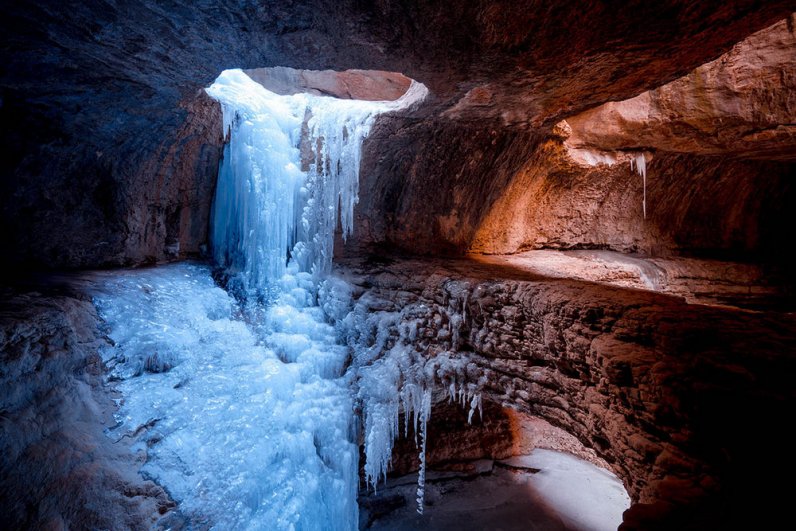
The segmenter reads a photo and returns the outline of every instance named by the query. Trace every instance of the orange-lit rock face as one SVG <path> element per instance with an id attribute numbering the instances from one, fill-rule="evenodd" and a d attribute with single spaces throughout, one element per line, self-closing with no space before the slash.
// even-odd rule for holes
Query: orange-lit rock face
<path id="1" fill-rule="evenodd" d="M 549 139 L 528 155 L 528 159 L 489 208 L 474 234 L 470 251 L 485 253 L 511 253 L 527 249 L 594 247 L 658 253 L 703 249 L 772 253 L 779 225 L 793 200 L 790 165 L 727 161 L 727 154 L 733 159 L 763 159 L 786 162 L 796 159 L 796 37 L 792 17 L 746 38 L 723 56 L 694 70 L 691 74 L 626 101 L 608 103 L 560 122 Z M 630 162 L 643 151 L 647 162 L 647 218 L 642 210 L 643 186 L 641 177 L 631 170 Z"/>
<path id="2" fill-rule="evenodd" d="M 470 250 L 477 253 L 500 254 L 532 249 L 604 248 L 628 252 L 642 252 L 665 255 L 698 250 L 711 254 L 744 255 L 761 259 L 777 255 L 778 242 L 783 238 L 789 210 L 796 200 L 792 179 L 793 165 L 779 162 L 729 160 L 721 157 L 658 153 L 647 163 L 647 218 L 642 213 L 643 186 L 641 177 L 630 166 L 630 155 L 623 153 L 594 152 L 589 162 L 583 153 L 575 153 L 559 140 L 551 139 L 541 144 L 488 209 L 474 235 Z"/>
<path id="3" fill-rule="evenodd" d="M 719 58 L 696 69 L 686 76 L 630 99 L 618 102 L 611 102 L 566 119 L 572 131 L 567 144 L 573 147 L 612 150 L 653 148 L 666 151 L 705 154 L 727 154 L 739 157 L 786 160 L 796 160 L 796 36 L 794 29 L 795 15 L 745 39 Z"/>
<path id="4" fill-rule="evenodd" d="M 721 156 L 647 152 L 647 218 L 642 215 L 643 180 L 630 166 L 631 154 L 565 146 L 565 130 L 545 139 L 499 128 L 485 129 L 442 120 L 430 121 L 385 117 L 377 123 L 364 145 L 359 203 L 356 208 L 355 238 L 346 243 L 350 253 L 362 246 L 385 244 L 413 252 L 429 254 L 470 252 L 507 253 L 540 248 L 595 248 L 662 253 L 699 252 L 738 255 L 759 259 L 778 255 L 781 242 L 787 240 L 788 216 L 796 204 L 796 182 L 792 178 L 794 166 L 788 161 L 739 160 Z"/>
<path id="5" fill-rule="evenodd" d="M 370 70 L 348 70 L 340 72 L 329 70 L 318 71 L 310 70 L 300 70 L 284 67 L 275 67 L 246 70 L 247 75 L 268 89 L 278 94 L 292 94 L 303 92 L 319 95 L 326 95 L 344 99 L 354 99 L 372 101 L 396 100 L 404 94 L 411 84 L 411 79 L 399 73 Z"/>
<path id="6" fill-rule="evenodd" d="M 642 187 L 640 177 L 630 170 L 630 157 L 624 154 L 597 159 L 600 153 L 587 162 L 584 155 L 576 159 L 559 140 L 548 140 L 540 145 L 497 200 L 492 205 L 475 234 L 470 250 L 487 254 L 507 253 L 536 248 L 567 248 L 581 246 L 603 246 L 625 251 L 634 251 L 655 244 L 665 248 L 673 243 L 643 219 L 641 208 Z"/>

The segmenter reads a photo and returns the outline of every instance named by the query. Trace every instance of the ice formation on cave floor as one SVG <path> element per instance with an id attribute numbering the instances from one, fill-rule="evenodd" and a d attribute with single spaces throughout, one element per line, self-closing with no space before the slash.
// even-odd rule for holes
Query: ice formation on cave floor
<path id="1" fill-rule="evenodd" d="M 469 419 L 481 408 L 481 382 L 473 365 L 458 349 L 460 330 L 467 320 L 468 284 L 449 282 L 451 299 L 447 313 L 450 351 L 429 355 L 417 348 L 419 321 L 411 305 L 398 310 L 375 312 L 352 298 L 352 286 L 330 275 L 334 230 L 339 220 L 345 235 L 351 231 L 357 194 L 361 144 L 377 114 L 411 104 L 425 95 L 425 87 L 416 83 L 396 102 L 357 102 L 304 95 L 276 96 L 238 71 L 226 71 L 208 91 L 223 104 L 225 133 L 229 134 L 213 208 L 212 248 L 232 295 L 215 285 L 209 265 L 182 264 L 95 276 L 93 296 L 113 344 L 103 353 L 121 396 L 117 423 L 108 436 L 129 439 L 148 457 L 142 471 L 163 486 L 175 500 L 187 527 L 222 529 L 357 529 L 358 437 L 364 435 L 366 483 L 373 488 L 388 472 L 395 437 L 414 431 L 421 463 L 417 488 L 417 512 L 423 514 L 427 433 L 434 390 L 447 390 L 449 398 L 469 408 Z M 361 428 L 353 411 L 361 409 Z"/>
<path id="2" fill-rule="evenodd" d="M 94 300 L 115 344 L 103 354 L 122 397 L 117 426 L 108 433 L 112 438 L 132 437 L 137 448 L 148 453 L 143 472 L 163 486 L 179 504 L 179 509 L 193 527 L 223 529 L 355 529 L 357 525 L 358 450 L 355 437 L 352 399 L 349 386 L 340 376 L 348 351 L 336 343 L 335 329 L 324 321 L 320 308 L 311 304 L 316 288 L 310 275 L 292 271 L 277 282 L 282 293 L 264 312 L 262 326 L 255 330 L 241 319 L 238 302 L 214 283 L 208 265 L 178 264 L 97 276 Z"/>
<path id="3" fill-rule="evenodd" d="M 345 238 L 353 228 L 353 208 L 357 200 L 362 141 L 379 113 L 405 108 L 424 98 L 428 89 L 414 81 L 404 96 L 393 102 L 364 102 L 306 95 L 278 96 L 254 82 L 240 70 L 225 71 L 207 91 L 222 103 L 225 133 L 229 132 L 230 138 L 220 170 L 218 189 L 214 204 L 212 241 L 215 260 L 227 269 L 230 289 L 255 305 L 274 297 L 273 280 L 283 275 L 286 267 L 293 267 L 321 281 L 331 268 L 334 232 L 338 219 Z M 390 366 L 396 359 L 405 357 L 399 348 L 384 353 L 386 362 L 373 364 L 364 376 L 356 369 L 369 364 L 354 361 L 351 379 L 362 407 L 365 426 L 366 474 L 368 482 L 372 484 L 386 473 L 394 439 L 398 434 L 398 405 L 421 426 L 421 460 L 424 464 L 425 425 L 430 415 L 429 377 L 420 377 L 426 359 L 416 356 L 410 364 Z M 421 481 L 418 487 L 418 509 L 422 511 L 423 486 Z M 363 351 L 364 345 L 351 345 L 356 360 Z M 327 314 L 328 318 L 341 320 L 343 316 Z"/>

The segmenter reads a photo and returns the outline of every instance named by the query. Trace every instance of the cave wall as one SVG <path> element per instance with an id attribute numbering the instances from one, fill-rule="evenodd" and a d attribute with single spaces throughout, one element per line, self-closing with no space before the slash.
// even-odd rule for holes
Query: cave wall
<path id="1" fill-rule="evenodd" d="M 123 184 L 123 197 L 117 206 L 117 212 L 124 213 L 124 223 L 121 234 L 124 238 L 124 248 L 120 255 L 113 258 L 113 262 L 130 263 L 148 263 L 187 256 L 204 254 L 210 220 L 210 210 L 217 179 L 219 163 L 223 152 L 222 119 L 220 106 L 201 90 L 197 95 L 181 105 L 187 115 L 175 135 L 174 142 L 164 142 L 159 146 L 155 156 L 147 160 L 139 170 L 139 175 Z"/>
<path id="2" fill-rule="evenodd" d="M 364 248 L 387 247 L 420 254 L 511 253 L 530 249 L 551 248 L 561 249 L 600 248 L 657 255 L 692 254 L 747 260 L 776 260 L 783 241 L 788 241 L 788 215 L 796 206 L 794 184 L 796 165 L 787 161 L 767 161 L 656 151 L 647 164 L 647 218 L 642 213 L 643 184 L 641 176 L 629 166 L 633 155 L 622 152 L 609 154 L 610 164 L 585 161 L 565 144 L 566 135 L 546 137 L 498 128 L 475 128 L 455 122 L 416 121 L 399 117 L 381 118 L 365 143 L 354 239 L 345 244 L 350 255 Z"/>
<path id="3" fill-rule="evenodd" d="M 355 207 L 354 238 L 345 245 L 348 252 L 357 252 L 362 248 L 382 245 L 422 254 L 459 254 L 467 248 L 485 213 L 485 206 L 497 200 L 502 190 L 510 185 L 517 170 L 526 164 L 529 152 L 540 140 L 533 133 L 496 127 L 481 127 L 438 118 L 387 116 L 379 118 L 364 143 L 360 177 L 360 201 Z"/>
<path id="4" fill-rule="evenodd" d="M 11 153 L 6 157 L 23 157 L 16 170 L 2 181 L 2 210 L 4 231 L 0 237 L 11 267 L 25 265 L 43 269 L 118 266 L 150 263 L 199 254 L 207 239 L 210 209 L 223 145 L 220 106 L 201 91 L 169 110 L 169 125 L 149 134 L 131 129 L 119 145 L 95 145 L 90 134 L 74 146 L 59 143 L 36 146 L 29 154 Z"/>
<path id="5" fill-rule="evenodd" d="M 574 147 L 607 150 L 638 149 L 655 149 L 669 152 L 720 155 L 752 159 L 793 161 L 796 156 L 796 52 L 796 12 L 789 17 L 749 36 L 717 59 L 695 69 L 686 76 L 627 100 L 607 103 L 566 119 L 572 131 L 567 143 Z"/>
<path id="6" fill-rule="evenodd" d="M 319 69 L 370 68 L 401 72 L 430 86 L 430 101 L 412 114 L 380 118 L 366 144 L 355 238 L 347 244 L 352 253 L 383 245 L 420 253 L 507 252 L 536 247 L 603 247 L 659 253 L 694 251 L 782 257 L 795 199 L 791 151 L 776 146 L 792 137 L 792 68 L 777 70 L 743 102 L 768 102 L 776 112 L 754 114 L 739 126 L 736 140 L 705 141 L 725 116 L 699 105 L 704 132 L 667 113 L 647 137 L 648 115 L 607 142 L 604 136 L 574 139 L 590 122 L 575 115 L 611 100 L 620 101 L 667 82 L 679 83 L 697 99 L 714 93 L 700 86 L 713 70 L 676 80 L 752 33 L 788 16 L 793 2 L 593 2 L 389 2 L 193 2 L 35 2 L 8 6 L 0 23 L 0 200 L 5 266 L 48 268 L 133 265 L 201 254 L 222 142 L 219 108 L 201 92 L 224 68 L 278 66 Z M 478 360 L 492 399 L 544 417 L 575 434 L 613 464 L 639 503 L 627 522 L 685 510 L 701 499 L 729 524 L 737 514 L 749 520 L 745 507 L 786 507 L 766 489 L 790 449 L 774 429 L 791 415 L 794 323 L 787 316 L 690 306 L 674 298 L 568 282 L 539 282 L 512 278 L 512 271 L 488 271 L 505 282 L 476 278 L 469 262 L 457 271 L 439 273 L 420 264 L 407 272 L 369 267 L 362 289 L 381 290 L 380 299 L 450 315 L 446 282 L 454 276 L 471 284 L 464 348 Z M 48 391 L 63 387 L 72 398 L 97 378 L 92 351 L 69 334 L 85 325 L 73 321 L 53 330 L 71 312 L 91 313 L 88 303 L 45 300 L 25 299 L 3 315 L 3 369 L 25 364 L 24 378 L 43 378 L 32 387 L 69 423 L 71 405 Z M 641 215 L 641 178 L 629 170 L 627 150 L 650 152 L 647 221 Z M 24 447 L 2 452 L 6 458 L 36 453 L 40 441 L 59 433 L 60 425 L 42 426 L 32 420 Z M 593 149 L 619 160 L 612 166 L 586 163 L 571 150 Z M 69 485 L 92 474 L 78 451 Z M 725 78 L 749 62 L 718 60 Z M 4 430 L 8 411 L 25 418 L 24 404 L 3 406 Z M 693 136 L 688 149 L 670 141 L 684 130 Z M 429 337 L 440 338 L 434 314 L 425 324 Z M 552 127 L 563 118 L 572 119 L 568 133 Z M 61 501 L 75 508 L 92 493 Z M 661 102 L 668 89 L 641 98 Z M 111 527 L 97 512 L 86 518 Z M 792 20 L 776 30 L 793 34 Z M 431 349 L 451 349 L 442 340 Z"/>
<path id="7" fill-rule="evenodd" d="M 415 121 L 393 117 L 381 118 L 366 144 L 362 170 L 362 200 L 356 211 L 359 227 L 357 243 L 376 243 L 418 253 L 509 253 L 538 248 L 600 248 L 660 255 L 685 253 L 745 260 L 782 260 L 779 246 L 787 239 L 788 215 L 796 205 L 792 183 L 796 172 L 793 122 L 796 118 L 796 85 L 793 78 L 796 37 L 792 16 L 747 37 L 722 56 L 669 83 L 628 100 L 610 102 L 563 120 L 551 128 L 528 132 L 485 121 L 475 126 L 465 121 Z M 647 216 L 642 212 L 643 180 L 630 166 L 641 152 L 647 162 Z"/>
<path id="8" fill-rule="evenodd" d="M 603 286 L 589 282 L 543 278 L 516 269 L 473 262 L 429 260 L 370 261 L 347 260 L 337 270 L 357 287 L 352 316 L 395 316 L 389 329 L 374 331 L 358 328 L 356 334 L 375 335 L 368 345 L 404 345 L 424 361 L 453 352 L 467 360 L 467 382 L 480 382 L 485 399 L 540 417 L 576 436 L 582 443 L 607 461 L 624 483 L 635 505 L 625 514 L 623 529 L 668 529 L 765 528 L 787 517 L 787 494 L 771 487 L 778 477 L 787 477 L 794 467 L 786 457 L 790 442 L 780 434 L 780 419 L 787 417 L 796 397 L 790 376 L 796 368 L 796 324 L 792 315 L 686 303 L 682 298 L 632 289 Z M 411 328 L 413 340 L 409 343 L 402 330 Z M 441 375 L 438 392 L 448 389 Z"/>
<path id="9" fill-rule="evenodd" d="M 647 163 L 646 218 L 643 211 L 643 179 L 630 165 L 630 157 L 621 157 L 616 164 L 583 164 L 571 159 L 561 141 L 551 140 L 541 146 L 489 210 L 471 242 L 470 251 L 492 254 L 543 248 L 601 248 L 654 255 L 689 254 L 740 259 L 774 259 L 787 235 L 787 215 L 796 205 L 793 184 L 795 165 L 786 163 L 734 160 L 716 157 L 658 153 Z"/>
<path id="10" fill-rule="evenodd" d="M 635 2 L 621 6 L 584 0 L 553 6 L 540 2 L 479 1 L 440 5 L 426 2 L 283 1 L 264 4 L 242 0 L 226 2 L 166 2 L 107 3 L 99 1 L 19 3 L 7 7 L 0 25 L 2 59 L 0 82 L 2 241 L 11 265 L 42 268 L 111 266 L 167 259 L 193 253 L 204 241 L 196 232 L 204 214 L 186 214 L 186 209 L 206 212 L 213 193 L 202 165 L 214 165 L 218 138 L 213 130 L 185 134 L 186 121 L 202 130 L 191 104 L 223 68 L 281 66 L 315 69 L 366 68 L 401 72 L 428 85 L 435 97 L 431 103 L 435 114 L 481 127 L 488 122 L 519 129 L 550 125 L 562 117 L 610 100 L 626 98 L 672 79 L 713 58 L 750 33 L 787 15 L 791 2 L 739 0 L 728 2 Z"/>

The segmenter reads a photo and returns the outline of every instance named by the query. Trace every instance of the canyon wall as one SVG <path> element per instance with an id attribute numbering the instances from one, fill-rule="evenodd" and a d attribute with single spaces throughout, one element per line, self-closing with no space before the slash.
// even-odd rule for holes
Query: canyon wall
<path id="1" fill-rule="evenodd" d="M 486 124 L 516 129 L 545 128 L 564 117 L 611 100 L 627 98 L 671 80 L 720 55 L 740 39 L 785 17 L 792 7 L 788 1 L 637 2 L 619 7 L 585 0 L 552 7 L 543 2 L 480 1 L 438 5 L 422 2 L 270 2 L 267 6 L 242 0 L 219 5 L 215 2 L 146 2 L 111 4 L 99 1 L 19 3 L 7 9 L 0 25 L 3 61 L 0 79 L 2 242 L 12 265 L 42 268 L 108 266 L 166 260 L 195 253 L 207 238 L 200 229 L 214 191 L 208 174 L 218 154 L 219 131 L 204 126 L 213 113 L 195 100 L 223 69 L 281 66 L 309 69 L 365 68 L 399 72 L 425 83 L 432 91 L 428 113 L 486 130 Z"/>

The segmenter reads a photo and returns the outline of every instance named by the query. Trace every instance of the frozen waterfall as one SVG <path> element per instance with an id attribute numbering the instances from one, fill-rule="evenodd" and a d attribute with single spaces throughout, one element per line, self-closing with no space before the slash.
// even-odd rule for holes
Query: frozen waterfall
<path id="1" fill-rule="evenodd" d="M 353 227 L 353 209 L 358 200 L 359 173 L 362 143 L 378 114 L 407 107 L 425 97 L 427 90 L 424 85 L 414 82 L 404 96 L 394 102 L 345 100 L 302 93 L 288 96 L 277 95 L 252 80 L 242 70 L 226 70 L 206 92 L 222 103 L 224 134 L 229 136 L 219 174 L 218 186 L 213 208 L 212 246 L 214 259 L 230 273 L 230 286 L 246 297 L 269 295 L 273 283 L 284 275 L 289 261 L 294 262 L 299 271 L 311 273 L 317 278 L 331 269 L 334 234 L 339 219 L 344 238 L 351 234 Z"/>
<path id="2" fill-rule="evenodd" d="M 344 238 L 352 232 L 362 144 L 378 114 L 405 107 L 425 97 L 426 87 L 415 82 L 401 99 L 391 102 L 345 100 L 301 94 L 279 97 L 236 69 L 223 72 L 207 92 L 222 104 L 224 133 L 227 137 L 212 214 L 211 241 L 214 259 L 223 270 L 231 295 L 214 285 L 209 265 L 179 264 L 112 275 L 99 273 L 94 276 L 94 300 L 114 343 L 103 354 L 121 395 L 118 424 L 107 433 L 116 440 L 128 439 L 148 457 L 143 472 L 163 486 L 179 505 L 178 521 L 164 522 L 165 527 L 225 529 L 310 530 L 352 530 L 358 528 L 358 435 L 351 370 L 343 374 L 349 362 L 349 347 L 341 344 L 331 319 L 351 302 L 344 281 L 322 281 L 331 268 L 335 228 L 342 227 Z"/>

